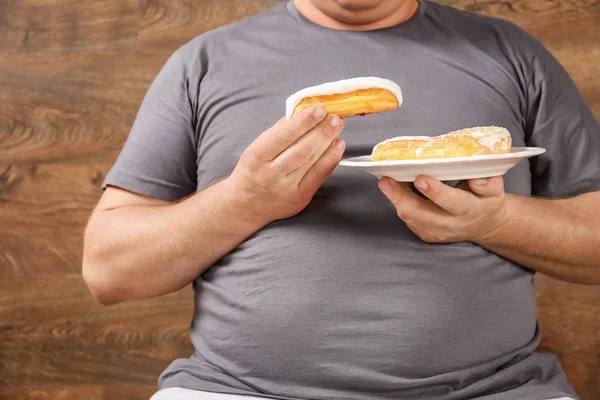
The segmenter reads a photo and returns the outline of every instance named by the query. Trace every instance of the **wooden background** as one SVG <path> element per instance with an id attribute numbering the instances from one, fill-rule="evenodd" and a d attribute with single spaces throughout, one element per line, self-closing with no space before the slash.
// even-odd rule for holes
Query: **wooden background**
<path id="1" fill-rule="evenodd" d="M 80 276 L 83 227 L 100 194 L 99 186 L 121 148 L 148 85 L 174 49 L 196 35 L 277 4 L 277 0 L 0 0 L 0 399 L 147 399 L 154 391 L 158 374 L 174 357 L 187 356 L 192 352 L 187 333 L 192 310 L 191 288 L 159 299 L 102 308 L 89 294 Z M 511 19 L 542 40 L 570 72 L 596 115 L 600 116 L 600 0 L 520 0 L 502 1 L 444 0 L 451 5 Z M 558 355 L 582 400 L 600 399 L 600 288 L 572 285 L 538 277 L 540 320 L 545 333 L 542 351 L 551 349 Z"/>

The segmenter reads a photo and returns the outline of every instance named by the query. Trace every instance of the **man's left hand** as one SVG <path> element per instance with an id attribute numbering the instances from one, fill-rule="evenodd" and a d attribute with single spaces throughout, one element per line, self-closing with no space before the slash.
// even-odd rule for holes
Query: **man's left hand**
<path id="1" fill-rule="evenodd" d="M 409 184 L 397 182 L 387 177 L 380 179 L 379 184 L 380 189 L 396 208 L 397 214 L 414 233 L 425 242 L 432 243 L 448 243 L 464 241 L 476 242 L 483 239 L 505 221 L 507 215 L 503 177 L 498 177 L 461 181 L 456 187 L 452 187 L 428 176 L 420 176 L 415 181 L 414 185 L 426 198 L 420 196 L 412 191 Z"/>

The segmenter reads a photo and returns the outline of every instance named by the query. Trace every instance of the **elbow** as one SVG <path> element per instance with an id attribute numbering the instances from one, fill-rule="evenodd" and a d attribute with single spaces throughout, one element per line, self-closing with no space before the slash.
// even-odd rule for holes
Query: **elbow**
<path id="1" fill-rule="evenodd" d="M 119 291 L 114 282 L 103 269 L 101 265 L 94 264 L 84 259 L 82 270 L 83 278 L 90 292 L 99 303 L 105 306 L 111 306 L 125 300 L 119 297 Z"/>
<path id="2" fill-rule="evenodd" d="M 86 236 L 84 240 L 84 246 L 82 268 L 82 277 L 90 292 L 97 301 L 105 306 L 110 306 L 126 300 L 123 296 L 124 293 L 119 286 L 119 280 L 111 269 L 109 263 L 102 254 L 102 250 L 90 245 L 90 241 L 86 231 Z"/>

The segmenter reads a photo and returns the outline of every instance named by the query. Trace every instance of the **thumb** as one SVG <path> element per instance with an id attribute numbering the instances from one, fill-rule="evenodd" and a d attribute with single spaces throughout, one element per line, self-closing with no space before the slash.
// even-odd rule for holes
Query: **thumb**
<path id="1" fill-rule="evenodd" d="M 469 180 L 468 184 L 471 191 L 476 194 L 482 197 L 490 197 L 499 196 L 504 193 L 504 182 L 502 176 L 497 176 L 495 177 Z"/>

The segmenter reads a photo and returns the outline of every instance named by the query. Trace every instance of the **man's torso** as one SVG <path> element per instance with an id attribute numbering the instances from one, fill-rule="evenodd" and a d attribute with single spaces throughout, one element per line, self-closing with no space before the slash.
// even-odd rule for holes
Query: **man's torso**
<path id="1" fill-rule="evenodd" d="M 178 360 L 163 375 L 160 385 L 248 393 L 264 393 L 279 397 L 368 399 L 399 398 L 458 399 L 500 391 L 522 379 L 542 379 L 535 374 L 547 374 L 543 366 L 555 368 L 553 359 L 527 365 L 511 374 L 495 373 L 528 356 L 539 340 L 535 315 L 535 299 L 531 272 L 471 243 L 435 245 L 422 243 L 396 216 L 393 208 L 378 190 L 376 178 L 361 171 L 338 166 L 305 210 L 292 218 L 271 223 L 217 263 L 195 281 L 196 307 L 191 334 L 197 353 L 189 360 Z M 437 135 L 456 129 L 486 125 L 501 125 L 511 132 L 514 146 L 524 146 L 524 88 L 508 62 L 499 61 L 473 42 L 421 12 L 410 21 L 395 28 L 371 32 L 342 32 L 316 27 L 281 6 L 264 15 L 196 40 L 187 46 L 186 51 L 201 59 L 202 77 L 194 102 L 196 117 L 198 191 L 230 173 L 248 143 L 283 116 L 285 97 L 300 89 L 320 83 L 359 76 L 377 76 L 393 80 L 403 88 L 404 102 L 397 111 L 348 119 L 341 137 L 348 143 L 345 157 L 369 154 L 375 144 L 390 137 L 408 135 Z M 507 193 L 530 194 L 529 164 L 525 160 L 504 176 Z"/>

